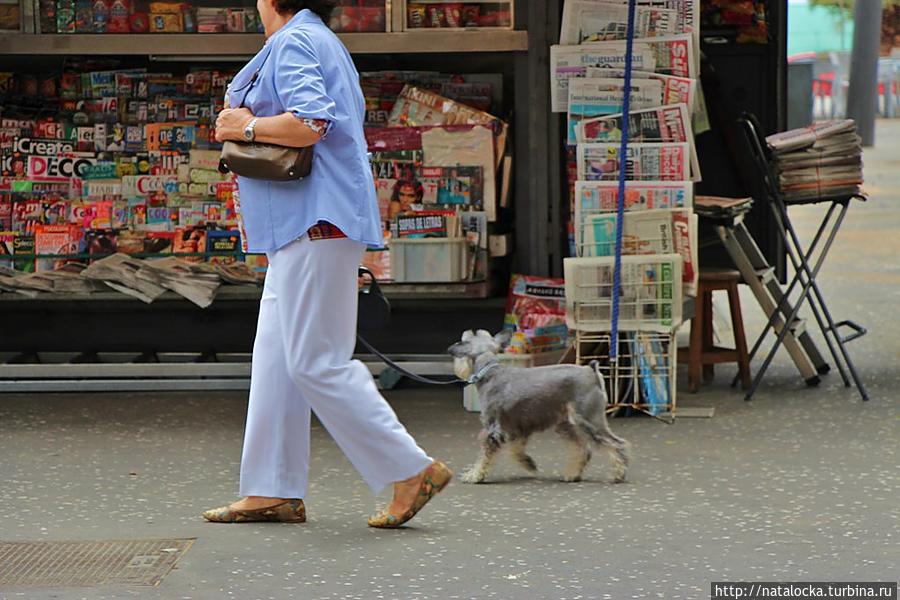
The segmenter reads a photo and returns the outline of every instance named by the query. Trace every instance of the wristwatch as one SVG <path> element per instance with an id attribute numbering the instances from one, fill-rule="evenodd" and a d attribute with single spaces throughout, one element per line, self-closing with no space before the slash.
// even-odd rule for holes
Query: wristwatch
<path id="1" fill-rule="evenodd" d="M 255 133 L 254 129 L 259 118 L 253 118 L 245 127 L 243 131 L 243 136 L 246 142 L 253 142 L 255 138 Z"/>

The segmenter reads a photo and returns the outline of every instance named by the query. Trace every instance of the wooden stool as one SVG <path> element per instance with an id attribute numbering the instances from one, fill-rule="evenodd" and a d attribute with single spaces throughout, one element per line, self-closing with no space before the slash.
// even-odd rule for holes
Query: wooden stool
<path id="1" fill-rule="evenodd" d="M 714 365 L 718 363 L 737 362 L 742 389 L 748 389 L 751 384 L 748 353 L 743 325 L 738 289 L 738 284 L 743 281 L 739 271 L 727 269 L 700 269 L 695 316 L 692 320 L 688 353 L 688 382 L 690 392 L 697 392 L 702 371 L 703 381 L 711 381 L 714 376 Z M 727 291 L 736 348 L 728 349 L 714 346 L 713 341 L 712 291 L 721 290 Z"/>

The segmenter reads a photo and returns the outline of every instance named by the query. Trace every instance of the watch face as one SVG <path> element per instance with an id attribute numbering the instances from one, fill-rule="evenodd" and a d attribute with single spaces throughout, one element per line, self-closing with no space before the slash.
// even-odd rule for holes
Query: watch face
<path id="1" fill-rule="evenodd" d="M 254 133 L 252 128 L 248 127 L 244 129 L 243 134 L 246 140 L 249 141 L 253 141 L 254 137 Z"/>

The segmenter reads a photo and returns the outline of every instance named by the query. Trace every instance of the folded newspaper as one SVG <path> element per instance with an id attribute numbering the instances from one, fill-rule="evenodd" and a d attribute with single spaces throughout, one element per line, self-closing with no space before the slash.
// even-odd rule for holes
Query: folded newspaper
<path id="1" fill-rule="evenodd" d="M 203 308 L 211 304 L 221 283 L 221 279 L 214 266 L 206 263 L 189 263 L 177 257 L 167 257 L 159 259 L 143 261 L 143 268 L 136 274 L 140 280 L 148 284 L 171 290 Z"/>
<path id="2" fill-rule="evenodd" d="M 567 142 L 571 146 L 577 143 L 576 131 L 581 122 L 589 118 L 618 113 L 622 111 L 625 96 L 624 79 L 612 78 L 577 78 L 570 81 L 569 92 Z M 645 109 L 663 105 L 661 82 L 650 79 L 636 79 L 631 81 L 630 104 L 633 110 Z"/>
<path id="3" fill-rule="evenodd" d="M 165 292 L 164 287 L 145 281 L 138 277 L 138 273 L 141 269 L 144 261 L 122 253 L 117 253 L 92 263 L 80 275 L 90 280 L 99 281 L 113 289 L 137 298 L 146 303 L 150 303 Z"/>
<path id="4" fill-rule="evenodd" d="M 684 181 L 690 179 L 690 143 L 634 143 L 628 145 L 624 161 L 620 156 L 620 143 L 585 143 L 578 145 L 576 152 L 578 179 L 588 181 L 617 180 L 624 162 L 625 178 L 632 181 L 644 180 L 673 181 Z"/>
<path id="5" fill-rule="evenodd" d="M 752 207 L 753 203 L 752 198 L 732 198 L 709 196 L 701 196 L 697 195 L 694 200 L 694 212 L 700 216 L 720 220 L 732 220 L 736 217 L 748 213 Z"/>
<path id="6" fill-rule="evenodd" d="M 617 3 L 606 0 L 566 0 L 564 4 L 560 37 L 560 44 L 573 45 L 588 41 L 597 41 L 603 39 L 624 39 L 627 32 L 627 3 Z M 692 33 L 695 38 L 695 46 L 699 41 L 699 20 L 700 0 L 638 0 L 636 4 L 635 19 L 635 37 L 650 37 L 671 34 Z"/>
<path id="7" fill-rule="evenodd" d="M 691 176 L 693 181 L 700 181 L 701 177 L 688 108 L 686 104 L 676 104 L 671 106 L 663 106 L 647 109 L 634 110 L 629 113 L 629 141 L 647 143 L 686 142 L 690 145 Z M 623 115 L 620 113 L 585 119 L 575 125 L 575 134 L 577 143 L 596 142 L 617 142 L 621 140 L 623 120 Z"/>

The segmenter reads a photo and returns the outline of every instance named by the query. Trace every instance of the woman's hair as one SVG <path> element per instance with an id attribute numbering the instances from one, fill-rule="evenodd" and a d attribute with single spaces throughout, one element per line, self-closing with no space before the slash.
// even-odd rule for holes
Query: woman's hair
<path id="1" fill-rule="evenodd" d="M 424 186 L 418 180 L 412 179 L 414 180 L 398 180 L 394 185 L 392 192 L 391 201 L 394 202 L 399 202 L 400 191 L 405 187 L 412 188 L 416 196 L 417 203 L 420 203 L 424 195 Z"/>
<path id="2" fill-rule="evenodd" d="M 339 4 L 339 0 L 275 0 L 275 6 L 277 11 L 282 14 L 294 14 L 304 9 L 308 9 L 315 13 L 327 24 L 331 14 L 335 7 Z"/>

